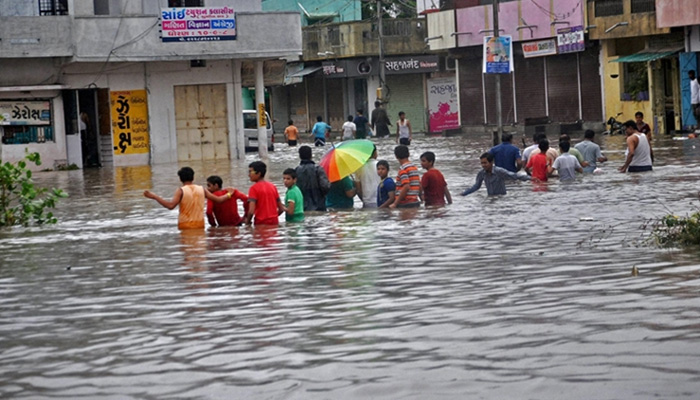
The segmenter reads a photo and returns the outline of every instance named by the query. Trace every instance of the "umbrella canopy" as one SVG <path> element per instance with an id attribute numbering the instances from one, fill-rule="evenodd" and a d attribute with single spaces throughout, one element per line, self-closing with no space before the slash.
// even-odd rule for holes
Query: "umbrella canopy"
<path id="1" fill-rule="evenodd" d="M 340 142 L 328 151 L 321 160 L 320 164 L 326 172 L 330 182 L 336 182 L 353 173 L 362 167 L 371 156 L 375 148 L 372 141 L 364 139 L 359 139 Z"/>

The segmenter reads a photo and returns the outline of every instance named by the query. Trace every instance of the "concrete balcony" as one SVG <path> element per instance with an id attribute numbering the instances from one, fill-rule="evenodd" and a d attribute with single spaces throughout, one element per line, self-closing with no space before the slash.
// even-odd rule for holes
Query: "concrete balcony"
<path id="1" fill-rule="evenodd" d="M 236 40 L 201 42 L 181 42 L 163 43 L 160 38 L 160 19 L 156 16 L 106 16 L 74 17 L 73 38 L 75 45 L 74 60 L 80 62 L 98 62 L 108 60 L 116 62 L 170 61 L 178 60 L 231 58 L 232 59 L 254 58 L 267 59 L 286 57 L 294 59 L 300 55 L 302 44 L 300 15 L 294 12 L 242 12 L 236 14 Z"/>
<path id="2" fill-rule="evenodd" d="M 338 58 L 361 57 L 377 55 L 379 51 L 378 42 L 378 31 L 376 21 L 368 22 L 358 21 L 354 22 L 314 25 L 303 28 L 303 38 L 304 42 L 303 57 L 304 61 L 323 60 L 330 58 Z M 425 41 L 427 29 L 425 19 L 386 19 L 382 21 L 384 51 L 386 55 L 395 55 L 424 53 L 427 49 Z"/>
<path id="3" fill-rule="evenodd" d="M 0 17 L 0 58 L 37 58 L 60 57 L 69 57 L 73 55 L 72 42 L 72 18 L 68 16 L 40 16 L 20 17 L 15 16 L 11 17 Z"/>

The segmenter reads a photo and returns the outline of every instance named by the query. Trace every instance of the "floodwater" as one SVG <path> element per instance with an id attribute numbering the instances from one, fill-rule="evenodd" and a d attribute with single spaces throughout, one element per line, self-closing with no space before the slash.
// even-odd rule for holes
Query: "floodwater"
<path id="1" fill-rule="evenodd" d="M 457 194 L 472 184 L 479 167 L 478 155 L 490 145 L 487 137 L 416 138 L 411 148 L 413 160 L 426 150 L 434 151 L 456 202 L 442 209 L 343 212 L 309 215 L 304 223 L 269 229 L 235 228 L 188 232 L 177 231 L 177 211 L 169 211 L 141 195 L 145 188 L 169 198 L 178 186 L 177 165 L 37 173 L 39 183 L 62 188 L 72 194 L 56 211 L 60 222 L 53 226 L 0 230 L 0 398 L 31 399 L 647 399 L 698 398 L 700 391 L 700 250 L 657 249 L 644 241 L 649 235 L 647 220 L 669 213 L 684 215 L 698 207 L 700 140 L 657 139 L 655 172 L 633 175 L 616 172 L 623 159 L 623 137 L 599 138 L 609 159 L 604 174 L 586 176 L 573 184 L 515 182 L 505 197 L 487 198 L 485 188 L 465 198 Z M 247 164 L 256 158 L 250 154 L 244 162 L 193 164 L 199 184 L 210 174 L 222 175 L 225 183 L 248 191 Z M 296 150 L 279 143 L 271 158 L 270 178 L 283 192 L 281 170 L 297 165 Z M 396 173 L 392 141 L 379 142 L 380 158 L 387 158 Z"/>

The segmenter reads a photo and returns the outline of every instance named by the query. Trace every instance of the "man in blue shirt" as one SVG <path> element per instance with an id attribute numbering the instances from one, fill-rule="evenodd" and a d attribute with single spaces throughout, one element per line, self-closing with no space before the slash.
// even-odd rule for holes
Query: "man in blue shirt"
<path id="1" fill-rule="evenodd" d="M 505 195 L 506 193 L 505 179 L 528 181 L 532 179 L 529 175 L 519 175 L 494 165 L 494 158 L 492 154 L 488 153 L 483 153 L 480 157 L 480 161 L 482 168 L 477 175 L 475 184 L 470 188 L 462 192 L 462 196 L 466 196 L 476 191 L 481 187 L 482 183 L 485 183 L 488 196 L 499 195 Z"/>
<path id="2" fill-rule="evenodd" d="M 489 151 L 494 157 L 496 167 L 497 166 L 505 169 L 511 172 L 516 172 L 520 170 L 522 166 L 520 151 L 518 147 L 514 146 L 511 142 L 513 137 L 511 133 L 504 132 L 501 137 L 502 143 L 490 149 Z"/>
<path id="3" fill-rule="evenodd" d="M 330 133 L 331 129 L 330 125 L 324 122 L 322 116 L 317 116 L 317 121 L 313 127 L 311 134 L 314 138 L 314 143 L 316 147 L 324 146 L 326 142 L 326 136 Z"/>

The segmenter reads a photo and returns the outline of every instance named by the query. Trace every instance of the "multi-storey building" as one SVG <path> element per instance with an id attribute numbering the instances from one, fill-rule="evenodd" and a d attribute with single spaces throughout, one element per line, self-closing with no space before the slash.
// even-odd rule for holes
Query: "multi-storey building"
<path id="1" fill-rule="evenodd" d="M 10 0 L 0 2 L 0 131 L 2 138 L 0 157 L 4 162 L 22 158 L 26 149 L 39 152 L 48 167 L 64 163 L 87 164 L 140 165 L 181 161 L 236 158 L 243 156 L 243 87 L 266 84 L 283 84 L 286 60 L 297 60 L 301 52 L 301 27 L 299 13 L 261 11 L 261 2 L 253 0 Z"/>

